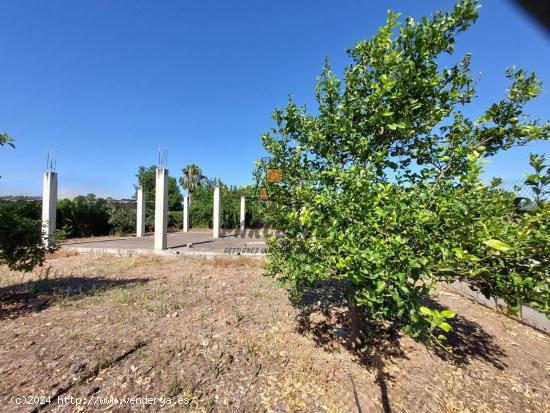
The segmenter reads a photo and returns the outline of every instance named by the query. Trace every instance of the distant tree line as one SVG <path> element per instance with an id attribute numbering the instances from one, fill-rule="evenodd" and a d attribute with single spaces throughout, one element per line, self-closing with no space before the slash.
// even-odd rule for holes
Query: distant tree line
<path id="1" fill-rule="evenodd" d="M 260 214 L 258 201 L 252 187 L 247 187 L 239 188 L 235 186 L 228 186 L 221 182 L 217 182 L 213 180 L 205 180 L 203 184 L 194 190 L 189 211 L 191 227 L 212 227 L 213 195 L 215 186 L 220 185 L 222 206 L 221 211 L 221 222 L 222 228 L 235 228 L 239 227 L 240 219 L 240 198 L 242 195 L 246 196 L 246 207 L 245 224 L 247 228 L 256 228 L 264 226 Z"/>
<path id="2" fill-rule="evenodd" d="M 57 204 L 57 223 L 58 235 L 64 238 L 84 237 L 114 234 L 126 234 L 134 232 L 136 219 L 134 206 L 126 204 L 116 200 L 100 198 L 93 194 L 78 196 L 72 199 L 60 199 Z M 40 234 L 41 222 L 41 211 L 42 203 L 38 200 L 12 200 L 0 199 L 0 215 L 12 212 L 20 218 L 34 223 L 37 233 Z"/>
<path id="3" fill-rule="evenodd" d="M 221 222 L 222 228 L 238 228 L 240 219 L 240 199 L 241 195 L 247 196 L 246 213 L 246 227 L 259 227 L 263 225 L 259 215 L 258 204 L 252 189 L 244 187 L 228 186 L 219 179 L 210 179 L 202 173 L 202 169 L 197 165 L 191 164 L 183 168 L 179 183 L 186 190 L 190 197 L 189 219 L 191 228 L 212 228 L 213 194 L 215 186 L 221 186 L 222 212 Z M 156 166 L 147 167 L 141 166 L 138 170 L 137 176 L 138 186 L 143 188 L 146 200 L 146 230 L 151 232 L 154 228 L 154 214 Z M 183 228 L 183 197 L 177 184 L 176 178 L 169 176 L 168 181 L 168 190 L 169 228 Z"/>
<path id="4" fill-rule="evenodd" d="M 136 223 L 136 203 L 99 197 L 93 194 L 88 194 L 69 199 L 60 199 L 57 204 L 57 223 L 58 235 L 63 238 L 75 238 L 115 234 L 122 235 L 135 233 Z M 258 210 L 258 203 L 251 188 L 226 185 L 218 179 L 207 179 L 196 164 L 183 169 L 185 179 L 179 179 L 192 197 L 189 211 L 191 228 L 212 228 L 213 197 L 214 187 L 220 185 L 222 200 L 222 216 L 221 223 L 223 228 L 238 228 L 240 219 L 240 195 L 247 195 L 246 227 L 261 227 L 262 223 Z M 0 212 L 1 216 L 13 215 L 33 226 L 33 232 L 37 232 L 36 239 L 40 240 L 41 200 L 0 199 Z M 155 175 L 155 166 L 145 167 L 141 166 L 138 170 L 136 177 L 144 190 L 146 198 L 146 231 L 154 231 Z M 168 203 L 169 215 L 168 226 L 171 231 L 181 230 L 183 223 L 183 198 L 175 177 L 168 177 Z M 186 174 L 187 170 L 199 175 L 200 180 Z"/>
<path id="5" fill-rule="evenodd" d="M 7 264 L 11 269 L 29 271 L 44 262 L 47 252 L 54 252 L 58 247 L 54 245 L 46 246 L 42 240 L 41 200 L 30 197 L 0 197 L 0 265 Z M 136 217 L 135 203 L 102 198 L 92 194 L 68 199 L 60 199 L 57 204 L 57 224 L 56 239 L 135 233 Z M 246 226 L 250 228 L 263 226 L 260 218 L 258 201 L 252 188 L 240 188 L 226 185 L 218 179 L 209 179 L 203 175 L 201 168 L 193 163 L 183 168 L 179 181 L 190 197 L 190 225 L 194 228 L 212 227 L 213 194 L 215 186 L 220 186 L 222 191 L 222 216 L 221 223 L 223 228 L 238 228 L 240 219 L 240 195 L 247 195 Z M 137 174 L 138 186 L 143 187 L 146 198 L 146 230 L 150 231 L 154 230 L 154 213 L 156 166 L 141 166 Z M 182 228 L 183 214 L 182 196 L 176 178 L 169 176 L 168 187 L 169 229 L 177 230 Z M 14 139 L 3 131 L 0 135 L 0 147 L 7 146 L 14 148 Z"/>

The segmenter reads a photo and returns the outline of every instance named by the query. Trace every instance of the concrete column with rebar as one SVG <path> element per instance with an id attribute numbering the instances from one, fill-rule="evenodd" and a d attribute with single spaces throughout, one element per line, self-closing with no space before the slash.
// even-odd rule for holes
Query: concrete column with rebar
<path id="1" fill-rule="evenodd" d="M 154 240 L 154 249 L 158 251 L 167 249 L 167 234 L 168 212 L 168 170 L 164 168 L 156 168 L 156 175 L 155 200 L 155 217 Z"/>
<path id="2" fill-rule="evenodd" d="M 244 194 L 240 199 L 240 232 L 244 234 L 245 229 L 246 209 L 246 200 Z"/>
<path id="3" fill-rule="evenodd" d="M 44 173 L 43 186 L 42 211 L 42 238 L 45 246 L 53 246 L 55 241 L 54 237 L 54 233 L 56 229 L 56 215 L 57 193 L 58 184 L 57 179 L 57 173 L 52 171 L 48 171 Z"/>
<path id="4" fill-rule="evenodd" d="M 220 238 L 221 216 L 221 204 L 220 193 L 220 189 L 218 186 L 214 188 L 213 205 L 213 238 Z"/>
<path id="5" fill-rule="evenodd" d="M 142 187 L 137 189 L 137 205 L 136 228 L 136 237 L 145 237 L 145 194 Z"/>
<path id="6" fill-rule="evenodd" d="M 189 230 L 189 197 L 187 194 L 185 197 L 184 195 L 183 208 L 183 232 L 188 232 Z"/>

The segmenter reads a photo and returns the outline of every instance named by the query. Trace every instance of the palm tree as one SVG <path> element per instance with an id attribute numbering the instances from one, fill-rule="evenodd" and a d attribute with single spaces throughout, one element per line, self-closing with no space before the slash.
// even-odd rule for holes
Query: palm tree
<path id="1" fill-rule="evenodd" d="M 14 139 L 10 137 L 7 133 L 3 132 L 5 133 L 0 133 L 0 146 L 4 146 L 6 144 L 12 147 L 15 147 L 13 141 L 14 143 Z"/>
<path id="2" fill-rule="evenodd" d="M 180 185 L 188 191 L 189 197 L 190 202 L 192 198 L 192 193 L 194 189 L 201 185 L 206 178 L 202 173 L 201 169 L 198 165 L 194 164 L 190 164 L 182 169 L 182 175 L 179 179 Z"/>

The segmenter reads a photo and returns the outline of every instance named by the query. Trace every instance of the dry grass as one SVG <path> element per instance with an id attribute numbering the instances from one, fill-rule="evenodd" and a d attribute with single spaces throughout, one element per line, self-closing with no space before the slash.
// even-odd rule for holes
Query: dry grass
<path id="1" fill-rule="evenodd" d="M 54 255 L 43 268 L 29 274 L 10 272 L 2 267 L 0 281 L 0 398 L 4 411 L 21 411 L 5 401 L 13 395 L 47 394 L 114 396 L 184 396 L 191 400 L 184 412 L 357 412 L 356 398 L 365 411 L 444 412 L 549 411 L 550 346 L 549 337 L 508 319 L 504 320 L 505 330 L 495 313 L 454 294 L 442 291 L 433 300 L 458 310 L 455 342 L 457 357 L 450 359 L 432 353 L 405 336 L 386 342 L 386 352 L 379 347 L 362 358 L 346 349 L 346 326 L 337 311 L 324 315 L 317 311 L 307 312 L 307 320 L 289 303 L 285 290 L 277 287 L 273 279 L 261 276 L 263 261 L 248 257 L 180 260 L 154 256 L 126 258 Z M 77 361 L 83 368 L 74 374 L 69 368 Z M 51 410 L 66 411 L 54 405 Z M 157 404 L 151 410 L 162 410 Z"/>
<path id="2" fill-rule="evenodd" d="M 263 268 L 265 264 L 263 259 L 254 257 L 239 256 L 238 258 L 228 257 L 215 256 L 210 260 L 206 261 L 205 264 L 211 266 L 219 268 L 237 268 L 241 267 L 252 268 Z"/>
<path id="3" fill-rule="evenodd" d="M 73 257 L 79 255 L 78 251 L 67 249 L 61 249 L 51 253 L 47 253 L 46 255 L 46 259 L 49 260 L 57 259 L 62 258 Z"/>

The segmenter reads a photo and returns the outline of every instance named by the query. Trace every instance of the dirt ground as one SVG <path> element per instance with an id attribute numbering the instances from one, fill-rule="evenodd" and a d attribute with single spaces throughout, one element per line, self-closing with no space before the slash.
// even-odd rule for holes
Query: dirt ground
<path id="1" fill-rule="evenodd" d="M 262 277 L 262 261 L 254 258 L 185 260 L 154 257 L 89 257 L 58 253 L 47 261 L 46 266 L 31 275 L 0 269 L 0 410 L 8 412 L 55 411 L 100 411 L 171 410 L 196 412 L 550 412 L 550 337 L 468 300 L 454 292 L 441 289 L 432 297 L 433 303 L 458 311 L 450 341 L 455 347 L 453 356 L 431 351 L 407 337 L 378 333 L 376 342 L 361 355 L 349 350 L 344 308 L 336 306 L 321 311 L 326 298 L 322 289 L 306 295 L 306 309 L 295 308 L 289 301 L 287 293 L 270 278 Z M 48 398 L 51 404 L 34 404 Z"/>

